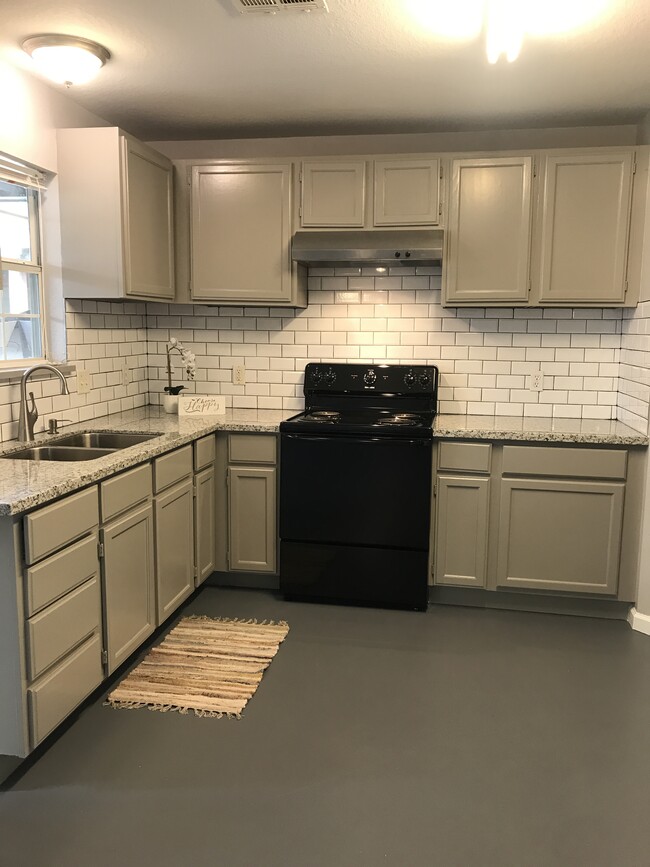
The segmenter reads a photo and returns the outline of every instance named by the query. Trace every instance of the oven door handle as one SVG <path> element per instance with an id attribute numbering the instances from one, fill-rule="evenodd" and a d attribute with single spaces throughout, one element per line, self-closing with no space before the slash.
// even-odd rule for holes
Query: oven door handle
<path id="1" fill-rule="evenodd" d="M 393 437 L 389 436 L 373 437 L 362 437 L 342 435 L 328 436 L 327 434 L 319 435 L 314 435 L 282 433 L 282 438 L 311 442 L 331 442 L 348 441 L 360 444 L 374 444 L 389 443 L 394 444 L 399 443 L 429 447 L 432 445 L 433 439 L 420 438 L 414 439 L 406 437 Z"/>

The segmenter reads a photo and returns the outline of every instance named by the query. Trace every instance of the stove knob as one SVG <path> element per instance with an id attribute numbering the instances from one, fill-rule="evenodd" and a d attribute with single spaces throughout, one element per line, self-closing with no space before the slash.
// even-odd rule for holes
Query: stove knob
<path id="1" fill-rule="evenodd" d="M 330 386 L 334 384 L 336 380 L 336 375 L 334 371 L 330 370 L 325 373 L 324 380 L 326 385 Z"/>
<path id="2" fill-rule="evenodd" d="M 408 371 L 404 377 L 404 383 L 408 388 L 413 387 L 416 383 L 416 376 L 412 371 Z"/>
<path id="3" fill-rule="evenodd" d="M 316 367 L 311 373 L 311 382 L 315 384 L 319 384 L 323 377 L 322 371 Z"/>
<path id="4" fill-rule="evenodd" d="M 419 375 L 418 380 L 419 385 L 423 388 L 425 388 L 429 386 L 431 382 L 431 378 L 429 372 L 424 372 Z"/>
<path id="5" fill-rule="evenodd" d="M 371 386 L 375 384 L 377 379 L 377 375 L 374 370 L 370 369 L 365 373 L 363 378 L 366 385 Z"/>

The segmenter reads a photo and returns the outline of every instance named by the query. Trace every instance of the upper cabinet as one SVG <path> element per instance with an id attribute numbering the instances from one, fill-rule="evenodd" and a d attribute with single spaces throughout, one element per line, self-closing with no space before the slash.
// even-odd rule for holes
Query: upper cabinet
<path id="1" fill-rule="evenodd" d="M 624 304 L 627 285 L 627 264 L 634 158 L 633 152 L 591 153 L 547 156 L 545 160 L 541 196 L 539 235 L 539 269 L 537 275 L 540 304 L 570 303 Z"/>
<path id="2" fill-rule="evenodd" d="M 302 227 L 322 227 L 361 228 L 365 226 L 366 163 L 362 160 L 353 162 L 331 162 L 303 161 L 301 172 L 301 194 L 300 217 Z"/>
<path id="3" fill-rule="evenodd" d="M 173 300 L 175 295 L 174 278 L 173 236 L 172 165 L 165 157 L 115 127 L 58 130 L 58 175 L 60 198 L 64 296 L 68 298 L 121 298 Z"/>
<path id="4" fill-rule="evenodd" d="M 374 226 L 400 226 L 437 225 L 440 218 L 440 161 L 436 159 L 392 159 L 390 160 L 376 160 L 374 164 Z"/>
<path id="5" fill-rule="evenodd" d="M 232 304 L 306 306 L 306 269 L 292 263 L 290 252 L 292 229 L 292 165 L 288 163 L 254 163 L 199 165 L 192 167 L 190 221 L 191 247 L 191 300 Z"/>
<path id="6" fill-rule="evenodd" d="M 527 303 L 529 286 L 532 207 L 532 187 L 533 161 L 531 156 L 475 159 L 456 159 L 452 161 L 446 256 L 444 263 L 445 300 L 447 304 Z"/>

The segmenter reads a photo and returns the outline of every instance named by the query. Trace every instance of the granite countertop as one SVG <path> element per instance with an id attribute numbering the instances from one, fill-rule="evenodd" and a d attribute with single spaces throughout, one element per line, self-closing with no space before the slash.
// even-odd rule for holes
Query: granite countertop
<path id="1" fill-rule="evenodd" d="M 281 421 L 293 415 L 296 411 L 240 409 L 228 410 L 224 416 L 186 419 L 164 413 L 161 408 L 152 406 L 110 415 L 87 422 L 67 426 L 56 436 L 42 434 L 37 436 L 34 444 L 55 443 L 58 438 L 80 431 L 125 431 L 160 434 L 153 439 L 93 460 L 78 462 L 35 461 L 0 459 L 0 516 L 19 514 L 153 458 L 215 431 L 277 432 Z M 459 439 L 597 444 L 613 446 L 648 446 L 648 438 L 619 422 L 582 420 L 452 415 L 438 415 L 434 424 L 434 437 L 441 439 Z M 24 448 L 26 444 L 9 443 L 0 452 L 7 455 Z"/>

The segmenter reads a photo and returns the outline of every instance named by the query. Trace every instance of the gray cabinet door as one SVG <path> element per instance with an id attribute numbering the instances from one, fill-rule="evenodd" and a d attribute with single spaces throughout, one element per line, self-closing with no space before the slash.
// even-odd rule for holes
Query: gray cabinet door
<path id="1" fill-rule="evenodd" d="M 228 471 L 229 519 L 229 565 L 231 570 L 272 573 L 276 571 L 276 547 L 277 527 L 276 504 L 276 469 L 259 467 L 230 467 Z"/>
<path id="2" fill-rule="evenodd" d="M 292 168 L 290 164 L 235 164 L 195 166 L 192 171 L 191 231 L 192 295 L 194 300 L 271 303 L 292 302 L 292 265 L 290 257 L 291 229 L 291 188 Z"/>
<path id="3" fill-rule="evenodd" d="M 195 582 L 197 587 L 204 582 L 215 570 L 216 516 L 215 472 L 213 464 L 194 476 L 195 530 L 195 553 L 196 573 Z"/>
<path id="4" fill-rule="evenodd" d="M 508 587 L 614 595 L 617 591 L 624 495 L 624 483 L 556 480 L 503 479 L 501 483 L 501 499 L 498 543 L 497 583 L 500 588 Z"/>
<path id="5" fill-rule="evenodd" d="M 444 273 L 445 304 L 527 303 L 529 293 L 532 210 L 532 157 L 514 157 L 453 160 L 447 235 L 448 239 Z"/>
<path id="6" fill-rule="evenodd" d="M 108 673 L 113 672 L 153 631 L 156 625 L 154 552 L 153 537 L 153 506 L 148 503 L 102 529 L 104 552 L 102 573 L 103 583 L 106 648 L 108 656 Z"/>
<path id="7" fill-rule="evenodd" d="M 362 160 L 351 162 L 337 161 L 331 162 L 313 161 L 304 161 L 302 165 L 301 186 L 301 227 L 363 227 L 365 223 L 365 189 L 366 163 Z"/>
<path id="8" fill-rule="evenodd" d="M 166 299 L 174 299 L 173 214 L 172 208 L 173 170 L 171 162 L 161 155 L 129 136 L 123 136 L 122 141 L 122 168 L 125 271 L 125 291 L 129 295 Z"/>
<path id="9" fill-rule="evenodd" d="M 436 159 L 395 159 L 391 160 L 376 160 L 374 164 L 374 226 L 433 225 L 439 223 L 440 185 L 440 161 Z"/>
<path id="10" fill-rule="evenodd" d="M 626 274 L 634 156 L 632 152 L 619 153 L 587 153 L 580 155 L 548 155 L 545 165 L 540 247 L 539 292 L 541 303 L 569 303 L 624 304 L 626 288 Z"/>
<path id="11" fill-rule="evenodd" d="M 159 625 L 190 595 L 194 588 L 194 570 L 193 483 L 190 479 L 155 497 L 155 541 L 157 600 L 157 616 Z"/>
<path id="12" fill-rule="evenodd" d="M 484 587 L 487 567 L 488 513 L 489 479 L 464 476 L 453 476 L 439 475 L 437 481 L 435 550 L 434 555 L 434 579 L 436 584 Z"/>

